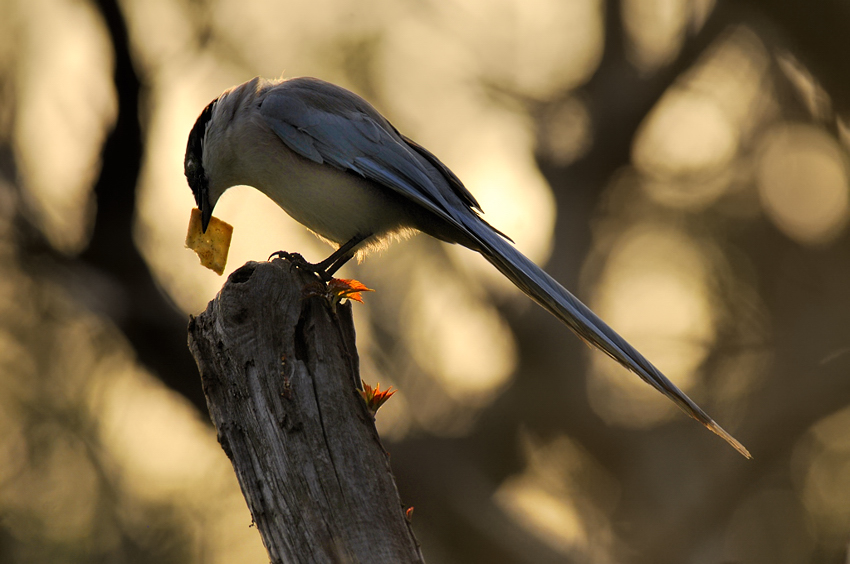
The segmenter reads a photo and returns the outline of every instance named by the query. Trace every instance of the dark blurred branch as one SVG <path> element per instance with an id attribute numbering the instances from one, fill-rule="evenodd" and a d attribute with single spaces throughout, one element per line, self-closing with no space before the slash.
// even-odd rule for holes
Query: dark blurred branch
<path id="1" fill-rule="evenodd" d="M 222 447 L 231 460 L 255 522 L 273 563 L 319 562 L 382 563 L 422 562 L 422 557 L 403 510 L 391 471 L 371 416 L 355 388 L 359 370 L 350 305 L 336 307 L 335 314 L 324 297 L 309 297 L 309 292 L 325 290 L 315 276 L 295 268 L 281 259 L 270 263 L 249 263 L 232 274 L 215 301 L 190 324 L 190 347 L 198 363 L 209 408 Z"/>
<path id="2" fill-rule="evenodd" d="M 837 112 L 845 114 L 850 110 L 850 74 L 847 70 L 850 66 L 850 34 L 847 29 L 850 22 L 850 4 L 844 0 L 820 0 L 816 2 L 801 0 L 724 0 L 720 3 L 748 7 L 753 13 L 753 19 L 763 25 L 770 23 L 781 33 L 782 46 L 792 52 L 808 69 L 828 93 Z"/>
<path id="3" fill-rule="evenodd" d="M 589 233 L 585 219 L 592 216 L 593 207 L 611 175 L 620 168 L 630 163 L 632 142 L 639 127 L 664 94 L 692 67 L 735 21 L 733 10 L 720 6 L 713 10 L 700 29 L 686 38 L 676 58 L 668 65 L 649 75 L 641 72 L 629 61 L 619 0 L 606 2 L 605 45 L 603 57 L 595 73 L 585 85 L 571 95 L 576 95 L 586 102 L 592 125 L 592 148 L 583 157 L 566 167 L 547 161 L 543 155 L 538 155 L 538 165 L 552 184 L 558 205 L 559 228 L 568 229 L 573 216 L 577 217 L 587 235 L 580 239 L 585 252 L 589 247 Z M 572 268 L 565 269 L 564 275 L 576 277 L 576 270 Z M 575 258 L 576 266 L 584 261 L 583 251 Z M 555 244 L 563 244 L 566 238 L 558 236 Z M 576 243 L 569 242 L 568 249 L 576 249 Z M 582 204 L 579 210 L 574 209 L 578 199 Z M 568 241 L 575 241 L 573 233 Z"/>
<path id="4" fill-rule="evenodd" d="M 102 14 L 115 54 L 114 80 L 118 99 L 118 115 L 113 129 L 108 135 L 102 151 L 102 169 L 94 187 L 97 209 L 92 236 L 87 248 L 79 258 L 93 270 L 92 274 L 113 290 L 115 300 L 101 309 L 123 332 L 133 347 L 141 363 L 149 368 L 170 387 L 183 395 L 201 410 L 205 409 L 203 395 L 197 381 L 197 371 L 185 346 L 185 318 L 160 290 L 147 265 L 136 247 L 133 237 L 137 185 L 144 150 L 139 115 L 141 83 L 134 69 L 130 42 L 126 23 L 116 0 L 97 0 L 95 4 Z"/>
<path id="5" fill-rule="evenodd" d="M 63 255 L 54 249 L 22 205 L 15 219 L 23 266 L 44 276 L 49 276 L 65 285 L 78 301 L 111 321 L 121 330 L 133 348 L 139 361 L 171 388 L 183 395 L 201 411 L 207 409 L 197 378 L 197 370 L 185 345 L 185 328 L 187 320 L 161 291 L 133 239 L 137 186 L 144 148 L 139 116 L 141 84 L 133 66 L 131 46 L 125 21 L 116 0 L 98 0 L 94 3 L 100 11 L 114 50 L 115 64 L 113 75 L 118 101 L 118 112 L 115 124 L 107 136 L 101 154 L 101 172 L 93 188 L 97 211 L 88 247 L 76 258 Z"/>

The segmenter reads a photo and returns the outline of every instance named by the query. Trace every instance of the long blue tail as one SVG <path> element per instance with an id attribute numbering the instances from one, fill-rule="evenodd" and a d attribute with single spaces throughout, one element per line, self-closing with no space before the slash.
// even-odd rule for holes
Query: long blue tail
<path id="1" fill-rule="evenodd" d="M 745 457 L 752 458 L 748 450 L 738 441 L 721 427 L 682 391 L 671 382 L 641 354 L 566 289 L 498 234 L 490 230 L 484 222 L 464 222 L 482 244 L 481 254 L 520 289 L 535 301 L 563 322 L 586 342 L 603 351 L 670 399 L 687 414 L 698 421 L 726 441 Z"/>

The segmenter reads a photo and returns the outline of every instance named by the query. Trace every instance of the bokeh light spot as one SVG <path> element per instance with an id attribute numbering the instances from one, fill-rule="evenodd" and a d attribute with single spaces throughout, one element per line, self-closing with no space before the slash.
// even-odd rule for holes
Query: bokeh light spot
<path id="1" fill-rule="evenodd" d="M 782 124 L 768 131 L 763 137 L 762 153 L 758 163 L 757 178 L 759 193 L 766 214 L 781 231 L 796 241 L 806 244 L 826 244 L 843 231 L 848 219 L 848 171 L 845 156 L 835 140 L 825 132 L 811 125 L 799 124 Z"/>

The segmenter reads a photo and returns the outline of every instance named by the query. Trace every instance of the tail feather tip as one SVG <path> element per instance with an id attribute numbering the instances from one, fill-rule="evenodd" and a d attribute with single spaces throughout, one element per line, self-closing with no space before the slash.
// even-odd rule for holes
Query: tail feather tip
<path id="1" fill-rule="evenodd" d="M 753 458 L 749 451 L 736 439 L 715 422 L 713 421 L 706 425 L 711 431 L 722 438 L 747 459 L 751 459 Z"/>

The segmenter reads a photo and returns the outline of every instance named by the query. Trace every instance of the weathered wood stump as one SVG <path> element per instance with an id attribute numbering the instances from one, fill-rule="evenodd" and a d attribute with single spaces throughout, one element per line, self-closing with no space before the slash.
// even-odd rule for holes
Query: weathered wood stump
<path id="1" fill-rule="evenodd" d="M 301 270 L 279 258 L 271 263 L 249 262 L 230 276 L 219 294 L 189 326 L 189 345 L 198 365 L 209 409 L 222 448 L 231 460 L 252 515 L 273 563 L 332 562 L 393 563 L 422 562 L 422 555 L 408 523 L 391 472 L 388 457 L 379 440 L 372 417 L 355 387 L 360 375 L 350 304 L 334 306 L 322 294 L 324 287 L 313 274 Z"/>

